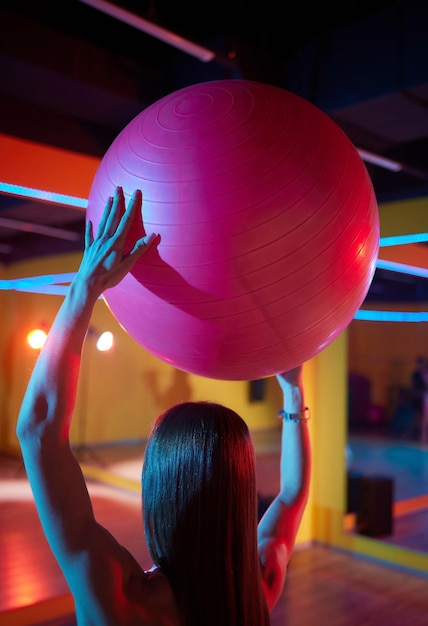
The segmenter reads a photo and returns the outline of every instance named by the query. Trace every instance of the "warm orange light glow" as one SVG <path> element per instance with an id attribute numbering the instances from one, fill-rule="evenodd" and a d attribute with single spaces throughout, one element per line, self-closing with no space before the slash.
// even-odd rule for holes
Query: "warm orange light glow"
<path id="1" fill-rule="evenodd" d="M 27 335 L 27 342 L 29 346 L 33 349 L 41 349 L 46 341 L 47 335 L 45 331 L 41 329 L 32 329 Z"/>
<path id="2" fill-rule="evenodd" d="M 101 351 L 109 351 L 113 346 L 113 334 L 109 331 L 104 331 L 99 337 L 96 344 L 98 350 Z"/>

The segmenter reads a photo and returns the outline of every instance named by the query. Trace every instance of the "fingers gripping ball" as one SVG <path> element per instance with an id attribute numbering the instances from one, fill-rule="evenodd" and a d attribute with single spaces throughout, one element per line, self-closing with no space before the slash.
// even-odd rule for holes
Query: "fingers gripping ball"
<path id="1" fill-rule="evenodd" d="M 98 168 L 90 193 L 87 215 L 97 226 L 105 203 L 118 184 L 125 189 L 127 201 L 136 187 L 143 191 L 143 218 L 145 230 L 160 233 L 160 243 L 140 259 L 130 274 L 104 294 L 105 301 L 123 328 L 152 354 L 186 372 L 223 380 L 244 380 L 262 378 L 289 369 L 316 355 L 345 329 L 364 300 L 373 277 L 378 250 L 379 220 L 376 198 L 366 169 L 352 143 L 328 116 L 303 99 L 280 88 L 250 81 L 231 79 L 198 84 L 174 92 L 147 108 L 129 123 L 110 146 Z M 133 225 L 135 237 L 144 233 L 141 219 Z"/>

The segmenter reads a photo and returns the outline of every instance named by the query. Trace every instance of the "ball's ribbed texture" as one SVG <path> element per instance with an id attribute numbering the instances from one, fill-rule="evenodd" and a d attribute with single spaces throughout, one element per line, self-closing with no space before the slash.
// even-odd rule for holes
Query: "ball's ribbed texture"
<path id="1" fill-rule="evenodd" d="M 270 376 L 310 359 L 334 340 L 349 324 L 365 298 L 373 278 L 379 243 L 379 214 L 371 181 L 358 152 L 340 128 L 325 114 L 301 98 L 280 88 L 255 82 L 231 79 L 197 84 L 172 93 L 147 108 L 126 126 L 107 151 L 93 180 L 86 217 L 98 225 L 106 201 L 118 184 L 123 187 L 127 201 L 137 187 L 143 191 L 143 221 L 146 232 L 159 232 L 161 242 L 140 259 L 131 273 L 117 286 L 105 292 L 104 299 L 123 328 L 150 353 L 184 371 L 222 380 L 249 380 Z M 141 220 L 133 226 L 136 236 L 143 233 Z"/>

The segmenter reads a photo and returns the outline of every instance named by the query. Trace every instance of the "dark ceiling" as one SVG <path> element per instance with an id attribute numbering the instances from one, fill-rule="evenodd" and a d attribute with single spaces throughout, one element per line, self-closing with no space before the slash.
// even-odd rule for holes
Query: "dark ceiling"
<path id="1" fill-rule="evenodd" d="M 392 171 L 365 161 L 379 202 L 428 196 L 428 2 L 424 0 L 381 1 L 377 0 L 334 0 L 295 2 L 228 0 L 182 0 L 121 0 L 115 3 L 134 19 L 138 17 L 215 52 L 214 61 L 204 62 L 80 0 L 26 2 L 3 0 L 0 11 L 0 132 L 101 158 L 121 129 L 144 108 L 170 92 L 193 83 L 226 78 L 246 78 L 274 84 L 303 96 L 331 116 L 359 149 L 386 158 L 398 164 L 399 171 Z M 82 249 L 84 213 L 69 207 L 59 207 L 55 212 L 47 211 L 45 203 L 4 194 L 0 194 L 0 262 L 6 265 L 21 260 Z M 377 269 L 367 300 L 428 301 L 428 280 Z"/>

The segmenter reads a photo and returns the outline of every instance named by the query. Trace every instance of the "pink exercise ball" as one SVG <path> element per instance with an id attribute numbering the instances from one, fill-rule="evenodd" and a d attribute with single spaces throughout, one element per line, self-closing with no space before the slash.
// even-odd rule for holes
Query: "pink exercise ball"
<path id="1" fill-rule="evenodd" d="M 101 161 L 90 191 L 87 216 L 97 227 L 107 199 L 120 184 L 128 201 L 136 187 L 143 191 L 143 214 L 134 225 L 135 236 L 154 231 L 160 234 L 160 244 L 149 251 L 119 285 L 104 292 L 105 301 L 122 328 L 151 354 L 185 372 L 221 380 L 251 380 L 271 376 L 308 360 L 325 348 L 346 328 L 365 299 L 374 274 L 379 242 L 379 215 L 374 191 L 363 161 L 347 136 L 329 117 L 307 101 L 281 88 L 252 81 L 232 79 L 199 83 L 167 95 L 137 115 L 114 140 Z"/>

